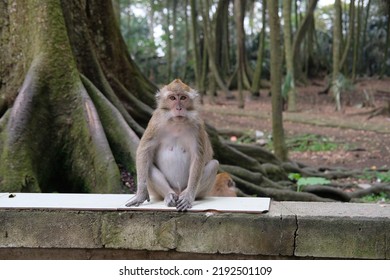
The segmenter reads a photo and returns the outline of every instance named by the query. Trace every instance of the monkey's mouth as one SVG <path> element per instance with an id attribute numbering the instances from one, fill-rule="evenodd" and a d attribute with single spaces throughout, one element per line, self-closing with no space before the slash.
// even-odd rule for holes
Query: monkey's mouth
<path id="1" fill-rule="evenodd" d="M 186 121 L 186 117 L 185 116 L 181 116 L 180 115 L 176 116 L 173 116 L 171 119 L 172 122 L 178 123 L 182 123 Z"/>
<path id="2" fill-rule="evenodd" d="M 171 116 L 175 119 L 184 119 L 185 117 L 185 115 L 179 114 L 174 114 Z"/>

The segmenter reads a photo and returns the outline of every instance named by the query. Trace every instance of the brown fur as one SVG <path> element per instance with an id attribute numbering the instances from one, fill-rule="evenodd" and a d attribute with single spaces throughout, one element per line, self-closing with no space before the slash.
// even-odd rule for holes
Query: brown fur
<path id="1" fill-rule="evenodd" d="M 197 92 L 177 79 L 168 85 L 163 87 L 156 95 L 158 106 L 154 112 L 137 149 L 136 163 L 137 171 L 137 194 L 125 206 L 137 206 L 149 199 L 149 193 L 153 195 L 158 199 L 163 199 L 167 206 L 174 206 L 180 211 L 185 211 L 191 207 L 194 200 L 205 196 L 213 186 L 218 168 L 218 161 L 212 159 L 213 155 L 213 150 L 202 120 L 195 108 L 194 104 L 198 96 Z"/>
<path id="2" fill-rule="evenodd" d="M 225 173 L 221 173 L 217 174 L 215 183 L 212 189 L 208 195 L 210 196 L 229 197 L 235 197 L 237 196 L 236 191 L 236 187 L 235 183 L 231 177 L 229 173 L 223 172 Z"/>

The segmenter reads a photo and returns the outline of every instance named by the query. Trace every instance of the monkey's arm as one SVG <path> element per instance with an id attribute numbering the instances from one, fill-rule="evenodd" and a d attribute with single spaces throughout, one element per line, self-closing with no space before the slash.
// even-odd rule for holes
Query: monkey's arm
<path id="1" fill-rule="evenodd" d="M 203 166 L 200 164 L 201 160 L 197 159 L 191 165 L 188 184 L 187 188 L 180 194 L 177 202 L 176 207 L 179 211 L 186 211 L 186 210 L 191 208 L 196 196 L 197 190 L 201 175 L 203 171 Z"/>
<path id="2" fill-rule="evenodd" d="M 137 172 L 137 192 L 135 196 L 126 203 L 126 207 L 133 206 L 138 206 L 144 202 L 145 200 L 150 201 L 150 199 L 147 187 L 147 177 L 152 163 L 151 163 L 147 160 L 138 160 L 139 158 L 142 159 L 142 158 L 147 159 L 148 157 L 146 154 L 149 152 L 145 149 L 144 151 L 137 151 L 137 158 L 136 162 Z"/>
<path id="3" fill-rule="evenodd" d="M 156 144 L 153 138 L 155 132 L 152 125 L 148 125 L 148 127 L 145 131 L 137 150 L 136 160 L 137 178 L 137 192 L 135 196 L 126 203 L 126 207 L 133 206 L 138 206 L 145 201 L 150 201 L 149 193 L 147 187 L 148 178 L 151 168 L 153 164 L 153 155 L 156 148 Z M 155 122 L 153 116 L 150 121 L 151 123 Z"/>

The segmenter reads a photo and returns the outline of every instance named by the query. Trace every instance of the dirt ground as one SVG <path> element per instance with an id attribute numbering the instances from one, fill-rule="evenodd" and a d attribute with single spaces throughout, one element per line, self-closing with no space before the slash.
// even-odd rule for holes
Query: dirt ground
<path id="1" fill-rule="evenodd" d="M 333 99 L 331 94 L 318 94 L 326 88 L 326 81 L 312 81 L 310 85 L 298 88 L 298 111 L 294 113 L 285 112 L 283 116 L 284 120 L 284 126 L 287 139 L 292 139 L 305 134 L 312 134 L 326 138 L 337 146 L 334 150 L 326 151 L 289 151 L 290 159 L 314 166 L 342 167 L 362 170 L 367 168 L 388 170 L 390 166 L 390 116 L 383 114 L 368 119 L 369 112 L 387 105 L 390 101 L 390 79 L 360 79 L 349 91 L 343 92 L 342 97 L 343 108 L 342 112 L 336 112 Z M 201 107 L 204 120 L 219 129 L 227 129 L 235 131 L 260 131 L 265 134 L 264 138 L 266 141 L 271 133 L 271 98 L 267 89 L 261 90 L 261 97 L 255 100 L 250 98 L 246 92 L 245 109 L 238 109 L 237 100 L 227 100 L 222 96 L 217 96 L 217 105 L 210 105 L 208 99 L 204 98 L 204 103 Z"/>

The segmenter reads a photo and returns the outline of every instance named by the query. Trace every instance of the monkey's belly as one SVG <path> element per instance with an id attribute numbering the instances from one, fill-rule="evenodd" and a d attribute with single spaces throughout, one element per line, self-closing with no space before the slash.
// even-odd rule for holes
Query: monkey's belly
<path id="1" fill-rule="evenodd" d="M 158 151 L 156 160 L 156 164 L 158 168 L 164 175 L 173 190 L 179 193 L 187 187 L 188 180 L 189 176 L 190 162 L 190 153 L 186 151 L 186 149 L 181 146 L 178 145 L 174 146 L 169 146 L 161 147 Z"/>

